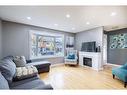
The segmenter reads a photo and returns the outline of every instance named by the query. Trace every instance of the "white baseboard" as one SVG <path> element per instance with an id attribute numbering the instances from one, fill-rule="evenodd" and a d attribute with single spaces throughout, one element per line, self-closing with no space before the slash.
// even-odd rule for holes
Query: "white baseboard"
<path id="1" fill-rule="evenodd" d="M 113 63 L 108 63 L 103 65 L 107 65 L 117 67 L 121 67 L 121 65 L 111 64 Z"/>
<path id="2" fill-rule="evenodd" d="M 64 63 L 61 63 L 57 64 L 52 64 L 51 67 L 62 66 L 64 65 Z"/>

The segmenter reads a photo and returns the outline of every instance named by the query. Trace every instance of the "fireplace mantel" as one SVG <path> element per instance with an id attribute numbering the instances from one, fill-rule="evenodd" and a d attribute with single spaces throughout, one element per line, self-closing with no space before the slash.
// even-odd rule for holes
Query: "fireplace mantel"
<path id="1" fill-rule="evenodd" d="M 79 64 L 80 66 L 84 66 L 83 63 L 83 59 L 84 57 L 89 58 L 93 59 L 92 60 L 92 69 L 97 70 L 97 71 L 102 70 L 102 60 L 101 53 L 99 52 L 81 52 L 80 50 L 79 55 Z"/>

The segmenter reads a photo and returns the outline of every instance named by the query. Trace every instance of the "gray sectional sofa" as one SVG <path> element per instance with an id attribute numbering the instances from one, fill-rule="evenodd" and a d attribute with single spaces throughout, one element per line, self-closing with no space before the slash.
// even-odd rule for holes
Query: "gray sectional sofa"
<path id="1" fill-rule="evenodd" d="M 37 74 L 34 76 L 30 77 L 20 80 L 14 80 L 15 75 L 16 71 L 16 67 L 14 62 L 12 61 L 13 59 L 14 58 L 10 56 L 8 57 L 3 58 L 0 62 L 0 89 L 25 89 L 23 90 L 30 89 L 37 89 L 42 90 L 40 89 L 45 90 L 47 89 L 48 90 L 54 89 L 53 88 L 50 84 L 48 85 L 47 85 L 40 79 L 38 74 Z"/>

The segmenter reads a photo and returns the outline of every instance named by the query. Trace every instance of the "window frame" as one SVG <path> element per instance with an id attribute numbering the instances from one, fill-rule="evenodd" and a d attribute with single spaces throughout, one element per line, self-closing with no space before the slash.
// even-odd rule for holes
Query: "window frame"
<path id="1" fill-rule="evenodd" d="M 29 31 L 29 59 L 37 59 L 50 58 L 60 57 L 64 57 L 64 51 L 65 47 L 64 38 L 64 34 L 60 34 L 48 32 L 44 31 L 30 30 Z M 31 55 L 32 49 L 31 50 L 32 46 L 31 35 L 34 34 L 32 33 L 41 35 L 45 36 L 58 37 L 58 36 L 62 37 L 63 42 L 62 45 L 63 49 L 62 47 L 62 55 L 47 55 L 34 57 Z"/>

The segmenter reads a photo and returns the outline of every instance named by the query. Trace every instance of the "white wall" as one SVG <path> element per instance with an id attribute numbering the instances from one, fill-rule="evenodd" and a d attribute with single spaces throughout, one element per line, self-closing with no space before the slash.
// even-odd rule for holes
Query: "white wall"
<path id="1" fill-rule="evenodd" d="M 2 23 L 0 19 L 0 60 L 2 57 Z"/>

